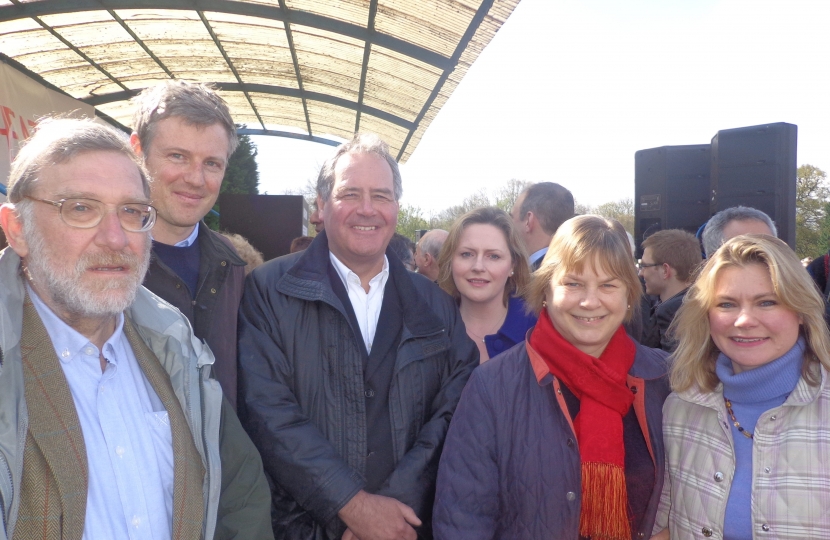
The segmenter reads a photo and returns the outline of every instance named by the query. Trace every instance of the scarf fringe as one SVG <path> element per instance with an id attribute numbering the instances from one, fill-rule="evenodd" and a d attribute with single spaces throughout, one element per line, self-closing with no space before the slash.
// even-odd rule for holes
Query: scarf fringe
<path id="1" fill-rule="evenodd" d="M 596 462 L 582 463 L 582 493 L 580 527 L 580 535 L 595 540 L 629 540 L 631 535 L 627 511 L 627 492 L 624 471 L 622 467 L 606 463 Z"/>

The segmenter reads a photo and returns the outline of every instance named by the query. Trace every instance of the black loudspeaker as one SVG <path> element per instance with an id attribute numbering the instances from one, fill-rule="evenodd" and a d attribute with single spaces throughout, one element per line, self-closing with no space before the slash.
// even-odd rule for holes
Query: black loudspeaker
<path id="1" fill-rule="evenodd" d="M 220 229 L 239 234 L 247 239 L 263 256 L 266 261 L 289 253 L 292 240 L 297 237 L 306 235 L 308 211 L 307 206 L 302 196 L 286 195 L 245 195 L 224 193 L 219 196 L 220 214 Z"/>
<path id="2" fill-rule="evenodd" d="M 797 126 L 786 123 L 775 123 L 765 125 L 753 126 L 719 131 L 711 141 L 711 213 L 739 205 L 751 207 L 767 213 L 777 225 L 778 237 L 795 249 L 795 210 L 797 155 Z"/>
<path id="3" fill-rule="evenodd" d="M 635 238 L 637 245 L 637 252 L 640 253 L 642 241 L 654 232 L 665 229 L 684 229 L 694 234 L 697 230 L 709 217 L 710 164 L 710 144 L 699 145 L 667 146 L 637 151 L 635 155 Z"/>

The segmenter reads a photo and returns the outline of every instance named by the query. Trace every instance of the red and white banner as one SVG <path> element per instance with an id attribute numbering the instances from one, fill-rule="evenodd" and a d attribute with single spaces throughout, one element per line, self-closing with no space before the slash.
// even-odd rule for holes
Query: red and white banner
<path id="1" fill-rule="evenodd" d="M 94 117 L 94 110 L 92 106 L 50 89 L 30 78 L 7 64 L 0 63 L 0 184 L 7 185 L 10 164 L 21 144 L 31 133 L 38 120 L 45 116 L 59 113 L 75 117 Z M 6 200 L 0 191 L 0 203 Z"/>

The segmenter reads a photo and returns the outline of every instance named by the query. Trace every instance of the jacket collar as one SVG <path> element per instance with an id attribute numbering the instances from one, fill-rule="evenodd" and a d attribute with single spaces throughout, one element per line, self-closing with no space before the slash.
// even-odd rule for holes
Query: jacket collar
<path id="1" fill-rule="evenodd" d="M 668 367 L 664 359 L 654 350 L 643 346 L 635 341 L 636 350 L 634 363 L 629 371 L 628 375 L 636 379 L 645 380 L 643 381 L 657 379 L 666 375 Z M 534 329 L 530 329 L 527 333 L 525 343 L 531 365 L 537 380 L 540 385 L 545 385 L 552 382 L 553 377 L 546 363 L 539 353 L 532 348 L 530 344 L 530 334 Z"/>
<path id="2" fill-rule="evenodd" d="M 525 304 L 521 297 L 517 296 L 511 296 L 508 301 L 508 311 L 504 322 L 502 326 L 496 333 L 505 337 L 513 343 L 519 343 L 524 340 L 529 325 L 532 325 L 536 318 L 534 315 L 528 315 L 525 311 Z"/>
<path id="3" fill-rule="evenodd" d="M 323 301 L 335 307 L 345 315 L 345 310 L 333 290 L 328 277 L 328 265 L 330 265 L 328 240 L 324 229 L 314 240 L 279 281 L 277 287 L 280 292 L 308 301 Z M 389 264 L 389 273 L 399 294 L 403 312 L 404 325 L 413 335 L 428 335 L 443 331 L 444 324 L 425 301 L 413 282 L 413 278 L 391 249 L 387 245 L 386 254 Z"/>
<path id="4" fill-rule="evenodd" d="M 198 237 L 199 247 L 210 259 L 214 260 L 223 258 L 227 258 L 231 264 L 238 266 L 244 266 L 247 264 L 237 253 L 234 248 L 216 233 L 207 227 L 203 220 L 198 223 L 199 231 Z"/>

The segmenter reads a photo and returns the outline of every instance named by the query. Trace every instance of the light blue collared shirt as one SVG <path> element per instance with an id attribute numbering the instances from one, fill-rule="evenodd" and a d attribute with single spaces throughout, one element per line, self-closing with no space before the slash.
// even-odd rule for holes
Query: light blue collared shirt
<path id="1" fill-rule="evenodd" d="M 116 539 L 145 540 L 170 540 L 172 533 L 174 470 L 172 436 L 167 412 L 139 365 L 123 331 L 124 316 L 119 314 L 115 331 L 101 351 L 85 337 L 62 321 L 37 295 L 27 284 L 29 295 L 50 337 L 68 384 L 80 422 L 87 454 L 89 476 L 83 540 Z M 100 355 L 107 361 L 105 371 L 101 372 Z"/>
<path id="2" fill-rule="evenodd" d="M 531 266 L 536 263 L 535 262 L 544 257 L 548 249 L 549 248 L 547 246 L 530 255 L 529 259 L 529 263 Z"/>
<path id="3" fill-rule="evenodd" d="M 188 247 L 195 243 L 198 237 L 199 228 L 199 224 L 197 223 L 190 235 L 185 239 L 175 244 L 174 243 L 174 247 Z"/>

